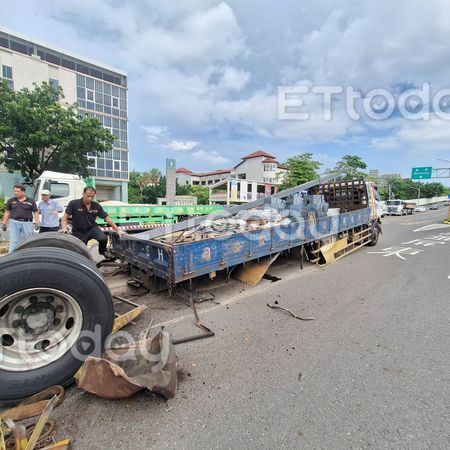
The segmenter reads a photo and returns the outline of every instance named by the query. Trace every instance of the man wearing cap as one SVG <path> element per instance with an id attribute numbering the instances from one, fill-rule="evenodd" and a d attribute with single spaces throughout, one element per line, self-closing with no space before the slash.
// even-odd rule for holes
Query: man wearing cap
<path id="1" fill-rule="evenodd" d="M 61 232 L 68 233 L 68 218 L 72 217 L 72 234 L 86 244 L 92 239 L 98 241 L 99 245 L 99 253 L 104 256 L 107 246 L 107 237 L 105 233 L 101 231 L 95 221 L 97 217 L 104 219 L 112 229 L 121 234 L 117 226 L 104 210 L 100 204 L 94 201 L 96 190 L 92 187 L 84 187 L 82 199 L 72 200 L 68 205 L 61 221 Z"/>
<path id="2" fill-rule="evenodd" d="M 25 194 L 26 190 L 25 186 L 16 183 L 13 188 L 14 197 L 11 198 L 7 201 L 5 213 L 3 219 L 2 230 L 6 232 L 8 222 L 10 222 L 10 238 L 9 253 L 12 253 L 17 247 L 20 244 L 33 236 L 33 217 L 35 222 L 34 227 L 37 231 L 39 228 L 39 214 L 36 202 Z"/>
<path id="3" fill-rule="evenodd" d="M 59 213 L 62 213 L 64 209 L 61 204 L 57 201 L 51 198 L 51 194 L 49 190 L 43 190 L 41 192 L 42 201 L 39 204 L 38 209 L 41 216 L 40 233 L 42 233 L 59 230 Z"/>

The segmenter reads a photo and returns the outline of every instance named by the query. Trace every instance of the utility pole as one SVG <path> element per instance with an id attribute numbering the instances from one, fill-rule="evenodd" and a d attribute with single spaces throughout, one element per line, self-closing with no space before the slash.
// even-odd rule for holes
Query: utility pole
<path id="1" fill-rule="evenodd" d="M 418 195 L 418 202 L 417 204 L 419 207 L 420 203 L 420 194 L 421 184 L 419 180 Z"/>

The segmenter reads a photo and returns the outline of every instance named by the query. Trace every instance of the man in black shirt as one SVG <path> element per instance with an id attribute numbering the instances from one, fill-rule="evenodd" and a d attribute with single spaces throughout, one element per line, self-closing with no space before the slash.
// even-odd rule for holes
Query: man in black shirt
<path id="1" fill-rule="evenodd" d="M 13 187 L 14 196 L 7 201 L 5 213 L 3 219 L 2 228 L 3 232 L 7 230 L 8 221 L 10 221 L 10 238 L 9 253 L 12 253 L 17 247 L 20 244 L 33 236 L 33 216 L 35 223 L 34 228 L 39 230 L 39 215 L 37 206 L 34 200 L 26 196 L 26 189 L 23 185 L 17 184 Z"/>
<path id="2" fill-rule="evenodd" d="M 107 236 L 100 229 L 96 223 L 96 218 L 99 217 L 105 220 L 112 229 L 119 232 L 119 230 L 115 223 L 111 220 L 100 204 L 94 201 L 96 190 L 92 187 L 85 187 L 83 191 L 83 195 L 81 199 L 70 201 L 61 222 L 61 232 L 65 233 L 69 232 L 67 226 L 69 217 L 72 217 L 72 234 L 86 244 L 92 239 L 98 241 L 99 245 L 99 253 L 104 256 L 107 245 Z"/>

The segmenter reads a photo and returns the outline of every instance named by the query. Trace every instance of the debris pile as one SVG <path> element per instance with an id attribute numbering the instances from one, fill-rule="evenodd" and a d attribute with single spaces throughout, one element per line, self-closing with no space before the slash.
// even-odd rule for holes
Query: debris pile
<path id="1" fill-rule="evenodd" d="M 209 219 L 189 229 L 182 231 L 168 234 L 158 238 L 159 241 L 167 243 L 176 243 L 197 241 L 204 239 L 208 239 L 259 229 L 268 228 L 279 225 L 286 225 L 293 222 L 301 223 L 307 220 L 313 220 L 327 216 L 328 212 L 328 205 L 325 201 L 323 195 L 312 195 L 303 190 L 284 199 L 277 198 L 272 196 L 264 198 L 264 204 L 261 209 L 257 208 L 248 209 L 239 211 L 235 214 L 228 217 L 213 220 Z"/>

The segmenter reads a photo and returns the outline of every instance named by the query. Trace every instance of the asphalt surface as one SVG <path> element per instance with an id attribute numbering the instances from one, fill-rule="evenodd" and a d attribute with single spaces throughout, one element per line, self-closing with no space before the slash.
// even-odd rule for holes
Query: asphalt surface
<path id="1" fill-rule="evenodd" d="M 384 218 L 379 246 L 364 248 L 327 267 L 308 266 L 301 272 L 295 264 L 282 262 L 269 271 L 282 279 L 276 282 L 265 280 L 260 286 L 250 288 L 239 283 L 224 284 L 219 281 L 215 300 L 200 305 L 202 321 L 216 332 L 216 337 L 176 347 L 180 372 L 179 390 L 175 398 L 167 402 L 145 391 L 123 401 L 106 401 L 71 387 L 63 404 L 54 411 L 59 438 L 71 438 L 75 449 L 179 448 L 343 448 L 436 449 L 449 448 L 450 438 L 450 226 L 426 231 L 415 230 L 441 221 L 445 213 L 442 209 L 412 216 Z M 156 296 L 144 298 L 149 307 L 148 314 L 178 336 L 196 333 L 187 305 Z M 281 311 L 268 308 L 266 304 L 276 302 L 299 315 L 313 317 L 313 321 L 300 321 Z M 141 332 L 148 322 L 140 320 L 136 329 Z"/>

